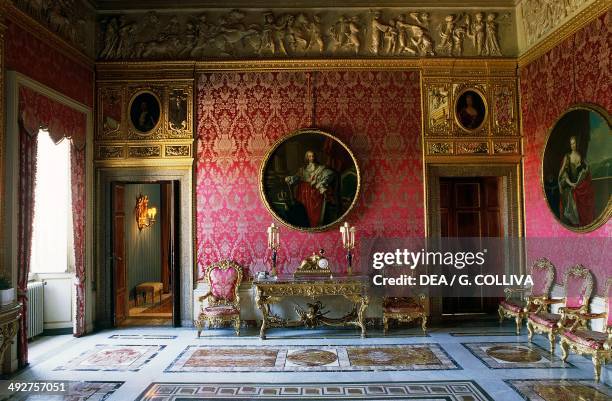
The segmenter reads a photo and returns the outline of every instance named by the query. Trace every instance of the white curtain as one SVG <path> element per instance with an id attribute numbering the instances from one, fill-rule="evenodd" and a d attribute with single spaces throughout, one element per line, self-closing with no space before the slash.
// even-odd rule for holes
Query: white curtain
<path id="1" fill-rule="evenodd" d="M 73 247 L 71 199 L 70 150 L 70 142 L 65 139 L 56 144 L 52 141 L 47 131 L 41 130 L 38 135 L 37 163 L 32 247 L 31 268 L 31 273 L 58 273 L 72 270 L 74 256 Z"/>

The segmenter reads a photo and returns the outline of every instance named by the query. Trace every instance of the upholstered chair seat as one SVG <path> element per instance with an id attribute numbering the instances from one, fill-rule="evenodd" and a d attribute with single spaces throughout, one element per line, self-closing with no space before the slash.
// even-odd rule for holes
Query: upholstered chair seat
<path id="1" fill-rule="evenodd" d="M 560 334 L 560 344 L 562 351 L 562 356 L 563 362 L 567 360 L 570 350 L 583 355 L 590 355 L 593 363 L 594 369 L 595 380 L 599 382 L 601 371 L 601 365 L 612 360 L 612 278 L 608 278 L 606 282 L 606 311 L 603 313 L 580 313 L 576 318 L 574 323 L 569 329 L 563 330 Z M 603 331 L 599 331 L 589 330 L 580 326 L 583 321 L 599 320 L 603 318 Z"/>
<path id="2" fill-rule="evenodd" d="M 538 309 L 534 303 L 535 299 L 547 299 L 554 279 L 555 271 L 554 265 L 547 258 L 541 258 L 534 263 L 530 273 L 533 283 L 531 288 L 505 288 L 506 299 L 501 301 L 499 305 L 498 311 L 500 318 L 500 323 L 502 323 L 505 317 L 514 318 L 516 325 L 516 332 L 519 336 L 523 319 L 530 313 Z M 516 295 L 520 296 L 518 299 Z"/>
<path id="3" fill-rule="evenodd" d="M 539 313 L 533 314 L 530 316 L 530 320 L 535 323 L 537 323 L 550 328 L 556 327 L 561 319 L 561 314 L 556 314 L 545 312 L 541 312 Z"/>
<path id="4" fill-rule="evenodd" d="M 426 298 L 422 293 L 417 300 L 410 297 L 395 297 L 385 298 L 383 301 L 383 327 L 385 335 L 387 333 L 390 320 L 395 320 L 399 322 L 408 322 L 419 319 L 421 320 L 421 327 L 424 333 L 426 331 L 427 317 L 426 308 L 425 306 Z"/>
<path id="5" fill-rule="evenodd" d="M 526 305 L 526 303 L 524 302 L 508 300 L 503 300 L 501 301 L 500 302 L 500 306 L 506 310 L 511 311 L 515 313 L 522 313 Z"/>
<path id="6" fill-rule="evenodd" d="M 236 263 L 229 261 L 223 261 L 207 266 L 205 275 L 207 283 L 209 287 L 209 292 L 199 298 L 201 305 L 201 310 L 198 317 L 194 322 L 199 337 L 206 322 L 208 322 L 209 327 L 227 322 L 233 323 L 236 334 L 240 335 L 240 301 L 238 289 L 242 279 L 242 268 Z M 208 299 L 208 304 L 203 303 Z"/>
<path id="7" fill-rule="evenodd" d="M 564 297 L 558 299 L 534 298 L 534 304 L 538 308 L 533 312 L 528 313 L 527 327 L 528 329 L 528 338 L 531 342 L 534 333 L 547 334 L 550 344 L 550 353 L 554 352 L 557 333 L 563 332 L 571 326 L 575 327 L 584 328 L 586 321 L 581 315 L 588 312 L 589 302 L 593 286 L 593 277 L 590 271 L 581 265 L 577 265 L 567 270 L 564 277 Z M 555 304 L 565 304 L 559 310 L 558 314 L 550 313 L 549 307 Z"/>

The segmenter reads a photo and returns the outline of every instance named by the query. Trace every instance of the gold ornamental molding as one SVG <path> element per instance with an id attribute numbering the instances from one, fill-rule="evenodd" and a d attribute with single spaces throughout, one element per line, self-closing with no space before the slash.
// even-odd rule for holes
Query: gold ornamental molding
<path id="1" fill-rule="evenodd" d="M 8 1 L 3 1 L 3 7 L 6 19 L 10 20 L 33 35 L 42 42 L 57 50 L 75 62 L 89 69 L 93 70 L 94 66 L 94 60 L 90 57 L 58 35 L 45 27 L 43 25 Z"/>
<path id="2" fill-rule="evenodd" d="M 606 12 L 610 11 L 612 4 L 611 0 L 597 0 L 591 4 L 577 14 L 564 24 L 548 33 L 546 37 L 517 58 L 517 63 L 519 68 L 524 67 L 548 52 L 581 29 Z"/>
<path id="3" fill-rule="evenodd" d="M 505 76 L 512 77 L 516 76 L 516 58 L 408 58 L 400 59 L 363 58 L 359 59 L 295 59 L 261 60 L 254 59 L 240 60 L 186 61 L 106 62 L 96 62 L 97 82 L 123 80 L 127 81 L 145 79 L 168 80 L 193 79 L 195 74 L 210 72 L 293 71 L 328 71 L 351 70 L 389 70 L 393 71 L 410 70 L 422 70 L 425 76 L 472 76 L 476 74 L 480 76 Z"/>

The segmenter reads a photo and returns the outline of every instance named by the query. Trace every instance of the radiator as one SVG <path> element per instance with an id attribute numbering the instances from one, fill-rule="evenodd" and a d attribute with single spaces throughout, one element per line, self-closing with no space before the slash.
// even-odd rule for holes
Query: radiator
<path id="1" fill-rule="evenodd" d="M 30 282 L 27 286 L 28 308 L 28 333 L 27 338 L 29 339 L 42 333 L 43 332 L 44 312 L 43 305 L 44 307 L 44 288 L 45 282 Z"/>

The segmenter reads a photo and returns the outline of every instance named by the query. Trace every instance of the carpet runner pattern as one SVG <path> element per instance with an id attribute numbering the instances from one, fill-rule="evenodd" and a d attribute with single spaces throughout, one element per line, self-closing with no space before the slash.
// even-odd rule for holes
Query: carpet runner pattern
<path id="1" fill-rule="evenodd" d="M 130 371 L 134 372 L 138 371 L 146 364 L 150 361 L 162 350 L 167 346 L 163 345 L 115 345 L 97 344 L 94 348 L 84 352 L 64 365 L 62 365 L 54 369 L 56 371 L 66 370 L 81 371 Z"/>
<path id="2" fill-rule="evenodd" d="M 550 353 L 543 348 L 533 343 L 485 342 L 479 342 L 477 343 L 463 343 L 461 344 L 488 367 L 492 369 L 519 369 L 550 368 L 573 368 L 574 366 L 568 362 L 563 362 L 560 358 L 555 356 L 551 358 Z"/>
<path id="3" fill-rule="evenodd" d="M 612 388 L 604 384 L 598 384 L 591 380 L 543 379 L 524 379 L 522 380 L 505 380 L 505 382 L 515 389 L 525 400 L 532 401 L 608 401 L 612 399 Z"/>
<path id="4" fill-rule="evenodd" d="M 443 370 L 462 369 L 438 344 L 412 344 L 410 345 L 345 346 L 235 346 L 231 347 L 189 346 L 169 365 L 165 372 L 266 372 L 281 371 L 285 372 L 296 371 L 386 371 L 409 370 Z"/>

